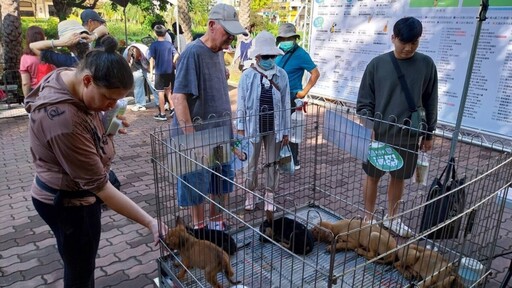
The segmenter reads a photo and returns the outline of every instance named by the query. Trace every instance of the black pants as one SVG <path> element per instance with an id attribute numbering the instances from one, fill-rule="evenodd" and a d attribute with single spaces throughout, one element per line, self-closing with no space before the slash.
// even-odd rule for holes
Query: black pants
<path id="1" fill-rule="evenodd" d="M 294 143 L 290 141 L 289 144 L 292 155 L 293 161 L 295 166 L 299 166 L 300 164 L 298 157 L 299 143 Z M 295 102 L 297 92 L 290 92 L 291 106 L 291 113 L 295 112 L 296 103 Z"/>
<path id="2" fill-rule="evenodd" d="M 99 245 L 101 230 L 101 209 L 98 201 L 92 205 L 60 207 L 44 203 L 32 197 L 32 201 L 36 210 L 44 221 L 49 225 L 56 238 L 59 253 L 64 263 L 64 288 L 94 287 L 94 279 L 95 261 Z"/>

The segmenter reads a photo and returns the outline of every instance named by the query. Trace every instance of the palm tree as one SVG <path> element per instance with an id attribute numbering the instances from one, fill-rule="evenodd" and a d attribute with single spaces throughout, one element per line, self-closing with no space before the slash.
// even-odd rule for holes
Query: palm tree
<path id="1" fill-rule="evenodd" d="M 250 8 L 252 0 L 240 0 L 239 13 L 239 20 L 243 27 L 249 27 L 250 23 L 251 25 L 250 12 L 251 12 Z"/>
<path id="2" fill-rule="evenodd" d="M 193 37 L 192 32 L 192 25 L 191 18 L 189 12 L 188 0 L 178 0 L 178 10 L 179 22 L 182 27 L 184 35 L 185 38 L 187 42 L 191 42 Z"/>
<path id="3" fill-rule="evenodd" d="M 0 32 L 1 38 L 0 51 L 3 51 L 3 58 L 1 62 L 3 62 L 3 70 L 17 70 L 19 67 L 19 62 L 21 55 L 21 32 L 22 34 L 19 7 L 19 0 L 0 0 L 1 25 Z"/>

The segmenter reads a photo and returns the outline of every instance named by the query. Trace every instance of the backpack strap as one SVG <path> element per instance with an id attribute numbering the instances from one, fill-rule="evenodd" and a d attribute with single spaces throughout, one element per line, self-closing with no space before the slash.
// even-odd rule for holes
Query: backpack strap
<path id="1" fill-rule="evenodd" d="M 251 68 L 258 73 L 263 77 L 267 79 L 271 84 L 271 85 L 279 91 L 280 91 L 280 89 L 277 83 L 270 78 L 266 77 L 268 76 L 258 70 L 257 69 L 256 67 L 252 66 Z"/>

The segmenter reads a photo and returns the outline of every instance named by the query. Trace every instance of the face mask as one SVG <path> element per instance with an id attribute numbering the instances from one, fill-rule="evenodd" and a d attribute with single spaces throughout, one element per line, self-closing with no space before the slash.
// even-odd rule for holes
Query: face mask
<path id="1" fill-rule="evenodd" d="M 265 60 L 261 59 L 260 60 L 258 64 L 263 70 L 268 70 L 272 69 L 275 65 L 274 59 L 269 59 Z"/>
<path id="2" fill-rule="evenodd" d="M 288 52 L 289 51 L 294 47 L 295 43 L 294 41 L 284 41 L 279 44 L 279 48 L 283 50 L 284 52 Z"/>

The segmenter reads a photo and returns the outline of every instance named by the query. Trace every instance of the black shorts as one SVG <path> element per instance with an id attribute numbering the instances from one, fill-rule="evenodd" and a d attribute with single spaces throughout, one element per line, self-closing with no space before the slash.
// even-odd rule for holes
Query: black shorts
<path id="1" fill-rule="evenodd" d="M 417 144 L 410 144 L 402 147 L 392 146 L 401 156 L 405 164 L 400 169 L 393 171 L 389 172 L 392 177 L 396 179 L 410 179 L 413 175 L 416 167 L 418 155 L 419 145 Z M 379 178 L 383 176 L 386 172 L 379 169 L 374 166 L 368 161 L 363 164 L 363 169 L 367 175 L 372 177 Z"/>
<path id="2" fill-rule="evenodd" d="M 167 88 L 172 88 L 173 85 L 175 80 L 175 73 L 170 73 L 168 74 L 156 74 L 155 77 L 155 89 L 158 91 L 163 91 Z"/>

